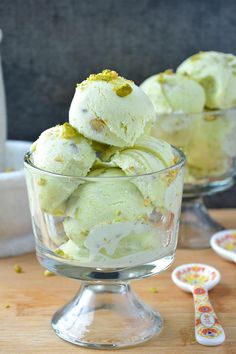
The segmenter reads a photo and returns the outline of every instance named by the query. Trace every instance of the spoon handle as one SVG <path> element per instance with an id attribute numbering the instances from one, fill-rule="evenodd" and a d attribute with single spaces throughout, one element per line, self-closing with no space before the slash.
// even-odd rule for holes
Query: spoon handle
<path id="1" fill-rule="evenodd" d="M 199 286 L 195 286 L 192 291 L 194 300 L 195 312 L 195 337 L 198 343 L 203 345 L 210 346 L 215 346 L 220 344 L 224 342 L 225 338 L 225 334 L 223 329 L 219 322 L 219 321 L 209 300 L 208 293 L 207 289 L 201 285 Z"/>

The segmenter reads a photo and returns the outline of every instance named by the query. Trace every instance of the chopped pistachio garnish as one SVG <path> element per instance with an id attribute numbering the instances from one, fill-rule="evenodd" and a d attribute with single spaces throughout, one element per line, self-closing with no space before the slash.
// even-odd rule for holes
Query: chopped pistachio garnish
<path id="1" fill-rule="evenodd" d="M 201 54 L 203 53 L 201 50 L 200 52 L 194 55 L 190 58 L 192 60 L 190 61 L 195 61 L 200 59 L 201 58 Z"/>
<path id="2" fill-rule="evenodd" d="M 171 170 L 167 173 L 166 178 L 167 187 L 168 186 L 174 181 L 179 171 L 178 169 L 174 169 L 176 170 Z"/>
<path id="3" fill-rule="evenodd" d="M 132 90 L 133 90 L 131 86 L 127 83 L 125 84 L 123 84 L 117 87 L 114 87 L 113 91 L 120 97 L 124 97 L 129 95 L 130 93 L 131 95 Z"/>
<path id="4" fill-rule="evenodd" d="M 48 270 L 45 270 L 44 272 L 44 276 L 49 277 L 51 276 L 55 276 L 56 274 Z"/>
<path id="5" fill-rule="evenodd" d="M 60 256 L 65 257 L 65 255 L 64 251 L 60 249 L 57 249 L 53 252 Z"/>
<path id="6" fill-rule="evenodd" d="M 173 70 L 172 69 L 168 69 L 164 71 L 164 74 L 169 75 L 173 75 Z"/>
<path id="7" fill-rule="evenodd" d="M 207 114 L 204 116 L 204 120 L 210 122 L 211 121 L 215 121 L 217 118 L 217 116 L 212 114 Z"/>
<path id="8" fill-rule="evenodd" d="M 150 292 L 154 294 L 154 293 L 158 293 L 158 291 L 156 287 L 152 287 L 151 289 L 150 287 Z"/>
<path id="9" fill-rule="evenodd" d="M 68 123 L 67 122 L 65 123 L 61 126 L 59 127 L 60 131 L 60 137 L 66 139 L 75 138 L 73 137 L 78 137 L 79 134 L 77 130 Z"/>
<path id="10" fill-rule="evenodd" d="M 5 168 L 4 168 L 3 172 L 8 173 L 8 172 L 12 172 L 15 170 L 13 168 L 7 167 Z"/>
<path id="11" fill-rule="evenodd" d="M 115 222 L 118 222 L 116 223 L 121 222 L 125 220 L 121 217 L 117 217 L 113 220 L 115 220 Z"/>
<path id="12" fill-rule="evenodd" d="M 135 167 L 133 166 L 129 166 L 127 169 L 129 172 L 134 173 L 135 171 Z"/>
<path id="13" fill-rule="evenodd" d="M 60 156 L 56 156 L 54 159 L 54 161 L 62 163 L 64 162 L 63 158 Z"/>
<path id="14" fill-rule="evenodd" d="M 6 309 L 11 307 L 10 306 L 8 303 L 6 306 L 5 304 L 5 307 Z"/>
<path id="15" fill-rule="evenodd" d="M 99 118 L 96 118 L 92 120 L 91 119 L 90 124 L 92 128 L 93 129 L 97 131 L 98 131 L 98 132 L 103 130 L 105 125 L 106 125 L 104 120 Z"/>
<path id="16" fill-rule="evenodd" d="M 122 122 L 120 124 L 120 128 L 124 130 L 125 134 L 126 134 L 128 129 L 127 125 Z"/>
<path id="17" fill-rule="evenodd" d="M 115 71 L 110 70 L 106 69 L 101 72 L 102 73 L 95 74 L 91 74 L 88 78 L 87 80 L 90 81 L 104 81 L 109 82 L 113 80 L 118 78 L 118 73 Z"/>
<path id="18" fill-rule="evenodd" d="M 147 198 L 145 199 L 144 200 L 144 205 L 147 206 L 151 204 L 151 200 Z"/>
<path id="19" fill-rule="evenodd" d="M 81 230 L 80 234 L 85 237 L 88 236 L 89 232 L 89 230 Z M 77 215 L 78 215 L 78 214 L 77 213 Z"/>
<path id="20" fill-rule="evenodd" d="M 40 178 L 37 180 L 37 184 L 40 186 L 42 186 L 46 184 L 46 180 L 44 178 Z"/>
<path id="21" fill-rule="evenodd" d="M 162 84 L 166 82 L 165 81 L 164 74 L 162 73 L 157 75 L 157 79 L 158 83 Z"/>
<path id="22" fill-rule="evenodd" d="M 14 267 L 14 271 L 17 273 L 22 273 L 23 271 L 23 270 L 21 266 L 17 264 L 15 264 Z"/>

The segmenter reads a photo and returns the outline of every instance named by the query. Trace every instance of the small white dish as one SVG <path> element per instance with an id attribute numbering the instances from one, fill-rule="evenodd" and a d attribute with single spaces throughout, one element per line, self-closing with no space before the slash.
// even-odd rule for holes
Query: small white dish
<path id="1" fill-rule="evenodd" d="M 29 206 L 26 185 L 23 161 L 25 153 L 29 150 L 31 143 L 24 141 L 17 141 L 11 140 L 6 142 L 6 159 L 5 168 L 13 171 L 0 173 L 0 258 L 17 255 L 30 252 L 34 250 L 34 243 Z"/>
<path id="2" fill-rule="evenodd" d="M 232 261 L 236 263 L 236 230 L 226 230 L 218 232 L 217 233 L 213 235 L 211 239 L 210 244 L 213 250 L 219 255 L 225 259 Z"/>
<path id="3" fill-rule="evenodd" d="M 221 278 L 219 271 L 211 266 L 204 264 L 196 264 L 185 264 L 175 268 L 172 274 L 172 279 L 175 284 L 186 292 L 191 292 L 193 296 L 195 308 L 195 337 L 197 342 L 202 345 L 211 346 L 221 345 L 225 340 L 225 333 L 217 317 L 209 300 L 208 291 L 218 284 Z"/>

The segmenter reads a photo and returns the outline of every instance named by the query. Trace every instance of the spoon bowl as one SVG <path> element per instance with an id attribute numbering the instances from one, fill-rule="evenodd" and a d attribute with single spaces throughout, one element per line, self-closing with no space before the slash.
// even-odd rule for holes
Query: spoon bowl
<path id="1" fill-rule="evenodd" d="M 172 279 L 175 284 L 182 289 L 187 292 L 192 292 L 192 287 L 198 285 L 203 285 L 208 290 L 210 290 L 220 282 L 221 277 L 219 271 L 211 266 L 204 264 L 198 264 L 193 263 L 189 264 L 185 264 L 178 267 L 172 272 Z"/>
<path id="2" fill-rule="evenodd" d="M 198 264 L 192 263 L 190 264 L 185 264 L 178 267 L 172 272 L 172 279 L 175 284 L 186 292 L 192 292 L 194 300 L 195 310 L 195 335 L 196 341 L 200 344 L 208 346 L 215 346 L 223 343 L 225 339 L 225 334 L 223 328 L 222 328 L 210 302 L 208 296 L 208 291 L 218 284 L 221 278 L 219 271 L 213 267 L 205 264 Z"/>
<path id="3" fill-rule="evenodd" d="M 226 230 L 218 232 L 217 233 L 213 235 L 211 239 L 210 244 L 213 250 L 219 255 L 225 259 L 232 261 L 236 263 L 236 230 Z"/>

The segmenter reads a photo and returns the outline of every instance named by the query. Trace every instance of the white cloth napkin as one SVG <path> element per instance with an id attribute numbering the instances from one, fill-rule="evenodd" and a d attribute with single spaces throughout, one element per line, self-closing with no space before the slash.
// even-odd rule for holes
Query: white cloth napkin
<path id="1" fill-rule="evenodd" d="M 4 240 L 0 240 L 0 258 L 18 255 L 31 252 L 35 249 L 34 243 L 34 239 L 32 234 L 28 234 L 30 235 L 21 236 L 16 238 L 11 238 Z"/>
<path id="2" fill-rule="evenodd" d="M 6 160 L 5 167 L 13 169 L 13 172 L 0 173 L 0 257 L 4 257 L 16 255 L 29 252 L 34 249 L 34 244 L 29 207 L 26 185 L 25 176 L 23 168 L 23 160 L 24 154 L 28 151 L 31 144 L 30 142 L 16 141 L 8 141 L 6 144 Z"/>

